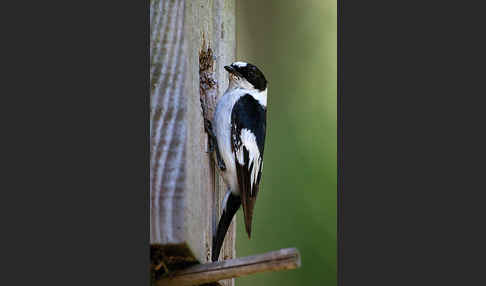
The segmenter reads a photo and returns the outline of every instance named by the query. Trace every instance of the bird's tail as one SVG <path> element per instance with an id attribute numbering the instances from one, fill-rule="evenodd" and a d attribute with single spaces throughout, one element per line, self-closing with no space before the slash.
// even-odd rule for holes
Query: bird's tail
<path id="1" fill-rule="evenodd" d="M 217 261 L 219 256 L 222 245 L 227 231 L 235 214 L 241 205 L 241 200 L 240 196 L 234 195 L 230 192 L 227 198 L 223 203 L 223 212 L 220 219 L 215 233 L 213 237 L 212 257 L 212 261 Z"/>

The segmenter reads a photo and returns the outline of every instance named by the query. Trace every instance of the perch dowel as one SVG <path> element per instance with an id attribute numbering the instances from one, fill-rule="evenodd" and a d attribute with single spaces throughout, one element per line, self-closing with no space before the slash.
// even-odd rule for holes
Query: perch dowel
<path id="1" fill-rule="evenodd" d="M 262 254 L 215 262 L 196 265 L 183 270 L 173 272 L 167 277 L 163 278 L 157 282 L 157 286 L 186 286 L 214 282 L 225 279 L 243 276 L 266 271 L 274 271 L 294 269 L 300 267 L 301 263 L 300 254 L 296 248 L 288 248 L 275 251 L 273 251 Z"/>

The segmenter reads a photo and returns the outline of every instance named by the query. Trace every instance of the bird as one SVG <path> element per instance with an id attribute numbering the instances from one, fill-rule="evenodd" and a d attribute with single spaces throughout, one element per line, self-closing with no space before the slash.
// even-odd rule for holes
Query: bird
<path id="1" fill-rule="evenodd" d="M 263 159 L 266 129 L 267 93 L 267 81 L 262 71 L 254 65 L 243 61 L 237 61 L 223 68 L 229 73 L 229 82 L 228 87 L 222 97 L 217 100 L 216 107 L 212 121 L 206 120 L 205 127 L 211 139 L 219 171 L 227 188 L 222 204 L 223 208 L 222 214 L 213 236 L 212 255 L 212 261 L 217 261 L 227 231 L 232 220 L 238 209 L 242 206 L 244 215 L 245 228 L 249 239 L 251 238 L 252 222 L 253 213 L 261 179 L 263 167 Z"/>

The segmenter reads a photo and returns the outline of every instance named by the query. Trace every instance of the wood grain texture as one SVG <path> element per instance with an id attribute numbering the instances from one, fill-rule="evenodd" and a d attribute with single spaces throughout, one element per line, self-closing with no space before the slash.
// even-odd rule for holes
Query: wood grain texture
<path id="1" fill-rule="evenodd" d="M 151 87 L 150 142 L 150 244 L 161 249 L 190 256 L 181 260 L 189 261 L 208 262 L 211 257 L 212 233 L 221 212 L 221 203 L 225 190 L 222 180 L 214 167 L 214 163 L 206 152 L 207 148 L 207 137 L 204 130 L 199 88 L 199 53 L 203 45 L 203 34 L 207 45 L 213 50 L 215 60 L 212 75 L 216 83 L 211 99 L 212 105 L 224 92 L 228 83 L 227 75 L 223 67 L 235 60 L 235 0 L 152 0 L 150 4 L 150 81 Z M 221 259 L 234 257 L 235 228 L 234 223 L 230 228 L 222 253 Z M 221 283 L 225 285 L 234 285 L 232 279 Z"/>
<path id="2" fill-rule="evenodd" d="M 188 166 L 186 150 L 188 136 L 186 123 L 187 119 L 187 98 L 184 93 L 186 68 L 185 61 L 187 50 L 185 45 L 184 24 L 185 1 L 181 0 L 172 1 L 165 0 L 151 2 L 151 12 L 154 16 L 151 20 L 151 41 L 150 45 L 151 57 L 151 100 L 150 141 L 151 145 L 150 164 L 151 220 L 151 244 L 173 244 L 185 242 L 188 238 L 185 229 L 179 229 L 186 217 L 185 206 L 189 193 L 186 186 Z M 196 247 L 195 254 L 199 252 Z"/>
<path id="3" fill-rule="evenodd" d="M 294 269 L 301 267 L 301 261 L 300 254 L 296 248 L 288 248 L 257 255 L 211 263 L 196 265 L 183 270 L 174 272 L 171 276 L 160 280 L 157 286 L 179 286 L 198 285 L 204 283 L 208 283 L 222 279 L 233 277 L 238 277 L 268 271 L 274 271 Z"/>

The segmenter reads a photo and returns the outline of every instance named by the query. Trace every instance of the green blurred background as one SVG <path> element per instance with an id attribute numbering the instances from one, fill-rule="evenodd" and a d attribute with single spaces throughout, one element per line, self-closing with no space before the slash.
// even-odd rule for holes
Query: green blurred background
<path id="1" fill-rule="evenodd" d="M 237 59 L 253 63 L 262 69 L 269 83 L 268 96 L 267 131 L 264 169 L 261 189 L 254 213 L 252 239 L 248 240 L 244 227 L 242 212 L 238 212 L 237 223 L 237 255 L 241 257 L 289 247 L 298 247 L 302 256 L 302 267 L 297 270 L 266 273 L 237 278 L 236 286 L 279 285 L 337 285 L 337 279 L 337 78 L 337 0 L 313 0 L 286 1 L 278 0 L 237 0 Z"/>

